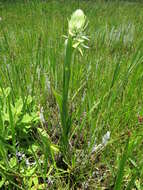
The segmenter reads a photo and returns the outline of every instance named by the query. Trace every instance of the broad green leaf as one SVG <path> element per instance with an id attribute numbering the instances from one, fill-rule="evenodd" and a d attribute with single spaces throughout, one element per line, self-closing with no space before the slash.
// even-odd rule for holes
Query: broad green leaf
<path id="1" fill-rule="evenodd" d="M 10 160 L 9 165 L 10 163 L 11 168 L 15 167 L 17 164 L 17 162 L 16 157 L 12 157 Z"/>
<path id="2" fill-rule="evenodd" d="M 14 114 L 16 114 L 18 116 L 21 114 L 23 106 L 23 102 L 21 98 L 20 98 L 16 101 L 14 109 Z M 12 109 L 12 111 L 13 111 L 13 110 Z"/>
<path id="3" fill-rule="evenodd" d="M 20 122 L 27 124 L 31 123 L 33 121 L 33 117 L 28 114 L 25 114 L 23 117 L 22 121 Z"/>

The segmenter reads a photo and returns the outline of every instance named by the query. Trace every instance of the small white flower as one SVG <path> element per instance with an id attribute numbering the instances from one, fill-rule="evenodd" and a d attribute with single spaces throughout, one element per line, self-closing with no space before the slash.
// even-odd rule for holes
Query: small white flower
<path id="1" fill-rule="evenodd" d="M 50 81 L 47 75 L 45 75 L 45 90 L 46 88 L 49 92 L 51 87 Z"/>
<path id="2" fill-rule="evenodd" d="M 25 161 L 27 167 L 30 166 L 30 163 L 28 159 L 26 159 L 26 163 Z"/>
<path id="3" fill-rule="evenodd" d="M 43 123 L 45 123 L 44 113 L 43 115 L 44 111 L 42 106 L 40 109 L 40 115 L 39 113 L 40 121 Z"/>
<path id="4" fill-rule="evenodd" d="M 82 102 L 84 102 L 86 95 L 86 93 L 85 90 L 81 99 Z"/>
<path id="5" fill-rule="evenodd" d="M 49 186 L 52 185 L 54 181 L 50 178 L 52 177 L 48 177 L 48 179 L 46 181 Z"/>
<path id="6" fill-rule="evenodd" d="M 102 144 L 98 144 L 100 145 L 95 145 L 93 148 L 91 154 L 92 152 L 92 154 L 96 152 L 102 148 Z"/>
<path id="7" fill-rule="evenodd" d="M 110 133 L 108 130 L 107 133 L 103 136 L 102 141 L 103 142 L 97 145 L 96 142 L 96 140 L 93 147 L 92 150 L 91 154 L 92 154 L 103 149 L 107 144 L 110 138 Z"/>
<path id="8" fill-rule="evenodd" d="M 2 20 L 1 16 L 0 18 L 0 22 Z"/>
<path id="9" fill-rule="evenodd" d="M 102 144 L 105 146 L 106 146 L 110 138 L 110 132 L 108 130 L 107 133 L 103 136 L 102 140 Z"/>

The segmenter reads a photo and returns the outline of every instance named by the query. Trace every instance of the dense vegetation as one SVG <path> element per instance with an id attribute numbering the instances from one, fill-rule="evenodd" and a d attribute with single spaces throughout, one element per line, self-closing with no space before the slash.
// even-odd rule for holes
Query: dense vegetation
<path id="1" fill-rule="evenodd" d="M 142 34 L 143 22 L 143 3 L 99 1 L 46 1 L 35 0 L 31 1 L 16 1 L 12 3 L 6 1 L 0 3 L 0 126 L 0 189 L 27 189 L 31 190 L 48 189 L 124 189 L 128 190 L 132 189 L 143 190 L 143 184 L 143 71 L 143 38 Z M 79 8 L 83 10 L 86 16 L 78 19 L 82 24 L 77 31 L 73 31 L 74 21 L 70 23 L 72 13 Z"/>

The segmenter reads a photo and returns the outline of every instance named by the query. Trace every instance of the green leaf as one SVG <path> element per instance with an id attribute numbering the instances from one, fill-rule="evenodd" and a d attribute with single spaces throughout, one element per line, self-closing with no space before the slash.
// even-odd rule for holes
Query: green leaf
<path id="1" fill-rule="evenodd" d="M 8 97 L 11 91 L 11 88 L 9 87 L 4 90 L 5 97 Z"/>
<path id="2" fill-rule="evenodd" d="M 32 167 L 34 168 L 30 167 L 26 170 L 26 176 L 28 177 L 33 175 L 34 174 L 37 167 L 37 166 Z"/>
<path id="3" fill-rule="evenodd" d="M 20 122 L 27 124 L 31 123 L 33 121 L 33 117 L 28 114 L 25 114 L 23 117 L 22 121 Z"/>
<path id="4" fill-rule="evenodd" d="M 29 95 L 27 99 L 27 103 L 28 105 L 32 103 L 32 101 L 33 101 L 31 96 Z"/>
<path id="5" fill-rule="evenodd" d="M 12 168 L 16 166 L 17 164 L 17 162 L 16 157 L 13 157 L 10 159 L 10 163 L 9 163 L 11 167 Z"/>
<path id="6" fill-rule="evenodd" d="M 23 102 L 21 98 L 20 98 L 16 101 L 14 109 L 15 114 L 19 116 L 21 114 L 23 106 Z"/>

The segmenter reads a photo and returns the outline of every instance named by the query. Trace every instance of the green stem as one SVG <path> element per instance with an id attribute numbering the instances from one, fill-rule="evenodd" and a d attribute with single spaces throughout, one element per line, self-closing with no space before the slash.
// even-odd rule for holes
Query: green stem
<path id="1" fill-rule="evenodd" d="M 69 88 L 70 78 L 71 70 L 72 54 L 73 50 L 72 45 L 72 38 L 69 37 L 67 41 L 65 53 L 65 58 L 63 68 L 63 84 L 62 103 L 62 112 L 61 116 L 62 124 L 62 146 L 64 154 L 65 155 L 67 151 L 68 145 L 69 144 L 68 139 L 70 128 L 70 118 L 68 112 L 68 98 Z"/>

